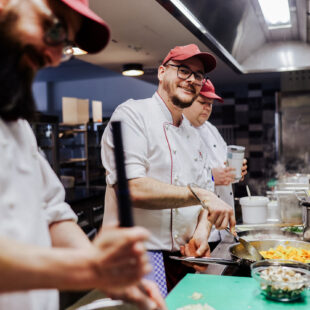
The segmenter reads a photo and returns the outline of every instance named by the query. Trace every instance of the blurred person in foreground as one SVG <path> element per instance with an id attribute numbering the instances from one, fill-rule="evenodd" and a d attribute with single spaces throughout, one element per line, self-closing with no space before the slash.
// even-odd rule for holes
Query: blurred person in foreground
<path id="1" fill-rule="evenodd" d="M 228 167 L 226 166 L 227 154 L 227 145 L 217 128 L 208 121 L 212 113 L 212 108 L 215 100 L 221 102 L 225 101 L 215 93 L 215 89 L 210 79 L 207 79 L 202 87 L 199 95 L 190 107 L 186 108 L 183 113 L 190 122 L 197 130 L 201 137 L 206 147 L 210 165 L 211 165 L 213 178 L 215 183 L 215 194 L 217 194 L 219 198 L 223 200 L 233 208 L 234 208 L 234 198 L 232 184 L 235 180 L 234 168 Z M 209 243 L 212 249 L 221 239 L 220 231 L 214 229 L 210 234 Z M 246 159 L 244 159 L 242 170 L 242 181 L 247 173 Z"/>
<path id="2" fill-rule="evenodd" d="M 59 306 L 58 290 L 83 290 L 96 288 L 119 298 L 134 300 L 141 309 L 165 308 L 163 301 L 154 285 L 140 279 L 152 269 L 146 255 L 143 242 L 149 237 L 149 233 L 143 228 L 126 229 L 113 227 L 103 229 L 91 243 L 76 223 L 77 217 L 64 201 L 65 192 L 57 177 L 43 157 L 39 154 L 36 141 L 28 121 L 32 119 L 35 107 L 31 89 L 34 76 L 39 69 L 48 66 L 56 66 L 61 62 L 64 48 L 73 42 L 83 49 L 91 53 L 99 52 L 109 41 L 109 30 L 104 21 L 89 9 L 87 0 L 0 0 L 0 204 L 0 309 L 47 310 L 56 310 Z"/>
<path id="3" fill-rule="evenodd" d="M 154 276 L 164 297 L 170 289 L 189 272 L 196 272 L 193 268 L 185 266 L 180 262 L 170 259 L 170 255 L 181 255 L 180 248 L 189 242 L 192 250 L 191 256 L 206 256 L 210 254 L 208 243 L 208 238 L 211 227 L 207 224 L 208 220 L 219 229 L 224 229 L 229 223 L 232 229 L 235 225 L 235 218 L 231 207 L 221 200 L 213 192 L 213 184 L 207 153 L 198 133 L 182 115 L 184 108 L 189 107 L 198 96 L 202 86 L 206 72 L 213 70 L 216 65 L 216 60 L 211 54 L 200 51 L 196 45 L 191 44 L 183 46 L 177 46 L 169 52 L 158 69 L 159 86 L 157 90 L 151 98 L 139 100 L 129 100 L 118 106 L 111 117 L 111 121 L 121 120 L 123 126 L 125 161 L 131 196 L 134 208 L 135 223 L 149 229 L 152 235 L 146 244 L 149 253 L 152 257 L 155 268 Z M 111 124 L 109 123 L 104 132 L 102 139 L 102 160 L 107 172 L 107 185 L 105 204 L 104 224 L 117 222 L 117 205 L 115 197 L 115 191 L 117 187 L 116 173 L 113 154 L 114 146 L 112 136 Z M 200 206 L 187 184 L 195 183 L 197 193 L 202 200 L 208 201 L 210 214 Z"/>

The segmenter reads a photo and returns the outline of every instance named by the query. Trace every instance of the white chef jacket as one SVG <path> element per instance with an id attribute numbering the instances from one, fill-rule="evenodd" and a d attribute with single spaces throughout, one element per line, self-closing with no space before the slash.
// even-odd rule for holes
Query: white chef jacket
<path id="1" fill-rule="evenodd" d="M 202 188 L 210 190 L 214 188 L 210 168 L 207 161 L 207 153 L 198 133 L 185 117 L 179 127 L 174 126 L 171 114 L 166 105 L 157 92 L 151 98 L 140 100 L 129 100 L 117 107 L 110 121 L 121 120 L 124 145 L 126 172 L 128 179 L 148 177 L 156 179 L 164 183 L 185 186 L 190 183 L 194 183 Z M 146 245 L 148 250 L 160 250 L 175 251 L 180 249 L 180 245 L 184 245 L 193 235 L 201 209 L 199 205 L 176 209 L 156 210 L 133 208 L 135 224 L 146 228 L 151 232 L 151 236 Z M 110 122 L 104 132 L 102 139 L 102 162 L 107 171 L 107 184 L 112 185 L 117 182 L 113 151 L 113 140 Z M 104 224 L 107 218 L 112 218 L 117 214 L 116 209 L 115 196 L 111 190 L 106 190 L 109 197 L 105 202 L 110 202 L 105 205 Z"/>
<path id="2" fill-rule="evenodd" d="M 207 152 L 211 169 L 218 167 L 225 167 L 224 163 L 227 159 L 227 145 L 216 127 L 209 122 L 207 120 L 204 124 L 196 128 L 198 131 L 207 149 Z M 230 184 L 226 186 L 224 185 L 219 186 L 215 186 L 215 192 L 218 196 L 221 199 L 234 208 L 234 198 L 233 194 L 232 185 Z M 220 232 L 213 228 L 209 240 L 211 242 L 220 240 Z"/>
<path id="3" fill-rule="evenodd" d="M 49 232 L 49 224 L 57 221 L 68 220 L 76 220 L 76 216 L 69 206 L 64 202 L 65 193 L 62 185 L 46 160 L 39 154 L 36 140 L 31 128 L 27 121 L 21 120 L 10 122 L 5 122 L 0 117 L 0 233 L 1 237 L 7 237 L 28 244 L 46 247 L 51 247 L 51 242 Z M 0 309 L 47 310 L 54 310 L 59 308 L 59 300 L 57 290 L 33 290 L 21 292 L 0 294 Z"/>

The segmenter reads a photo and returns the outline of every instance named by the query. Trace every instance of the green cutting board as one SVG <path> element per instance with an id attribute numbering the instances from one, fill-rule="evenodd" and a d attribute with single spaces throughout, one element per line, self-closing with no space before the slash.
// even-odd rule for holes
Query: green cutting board
<path id="1" fill-rule="evenodd" d="M 174 310 L 189 304 L 207 304 L 211 306 L 216 310 L 301 310 L 310 310 L 310 299 L 309 292 L 306 298 L 298 302 L 286 303 L 273 301 L 266 299 L 262 294 L 261 296 L 257 282 L 253 278 L 241 277 L 223 276 L 200 274 L 187 274 L 169 294 L 166 299 L 167 305 L 169 310 Z M 198 300 L 193 300 L 191 297 L 194 292 L 200 293 L 204 296 Z"/>

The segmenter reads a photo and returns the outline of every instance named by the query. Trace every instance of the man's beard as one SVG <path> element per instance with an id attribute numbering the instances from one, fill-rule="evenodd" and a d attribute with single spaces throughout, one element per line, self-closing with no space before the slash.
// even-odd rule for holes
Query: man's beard
<path id="1" fill-rule="evenodd" d="M 193 98 L 187 101 L 183 100 L 176 95 L 169 96 L 173 104 L 178 107 L 182 109 L 186 108 L 191 106 L 194 101 L 198 96 L 198 94 L 194 96 L 193 97 Z M 163 87 L 168 94 L 170 94 L 172 93 L 171 86 L 168 82 L 164 82 Z"/>
<path id="2" fill-rule="evenodd" d="M 34 73 L 32 69 L 20 63 L 23 55 L 30 53 L 41 60 L 42 56 L 31 46 L 26 46 L 24 47 L 19 43 L 17 38 L 10 34 L 15 24 L 17 17 L 14 13 L 10 13 L 0 19 L 0 41 L 2 46 L 0 50 L 0 117 L 7 121 L 14 121 L 20 118 L 30 120 L 33 118 L 35 110 L 35 104 L 32 93 L 32 84 L 34 77 Z"/>
<path id="3" fill-rule="evenodd" d="M 196 98 L 191 99 L 193 100 L 187 101 L 181 100 L 176 96 L 172 96 L 171 99 L 172 103 L 176 106 L 183 109 L 186 108 L 190 107 Z"/>

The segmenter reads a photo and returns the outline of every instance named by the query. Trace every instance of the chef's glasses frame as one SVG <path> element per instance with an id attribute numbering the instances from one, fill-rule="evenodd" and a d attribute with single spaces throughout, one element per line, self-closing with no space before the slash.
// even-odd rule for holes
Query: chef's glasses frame
<path id="1" fill-rule="evenodd" d="M 168 63 L 163 66 L 169 66 L 176 67 L 177 69 L 177 74 L 178 78 L 183 79 L 181 80 L 186 80 L 190 78 L 193 75 L 195 79 L 195 84 L 199 86 L 201 86 L 204 84 L 205 76 L 202 72 L 197 72 L 193 71 L 188 67 L 185 65 L 177 65 L 169 63 Z"/>
<path id="2" fill-rule="evenodd" d="M 73 46 L 75 45 L 73 41 L 68 40 L 68 28 L 66 24 L 55 16 L 52 16 L 51 21 L 51 25 L 48 26 L 45 31 L 43 39 L 45 44 L 49 46 L 54 46 L 63 45 L 62 57 L 61 61 L 66 61 L 70 59 L 73 55 Z"/>

